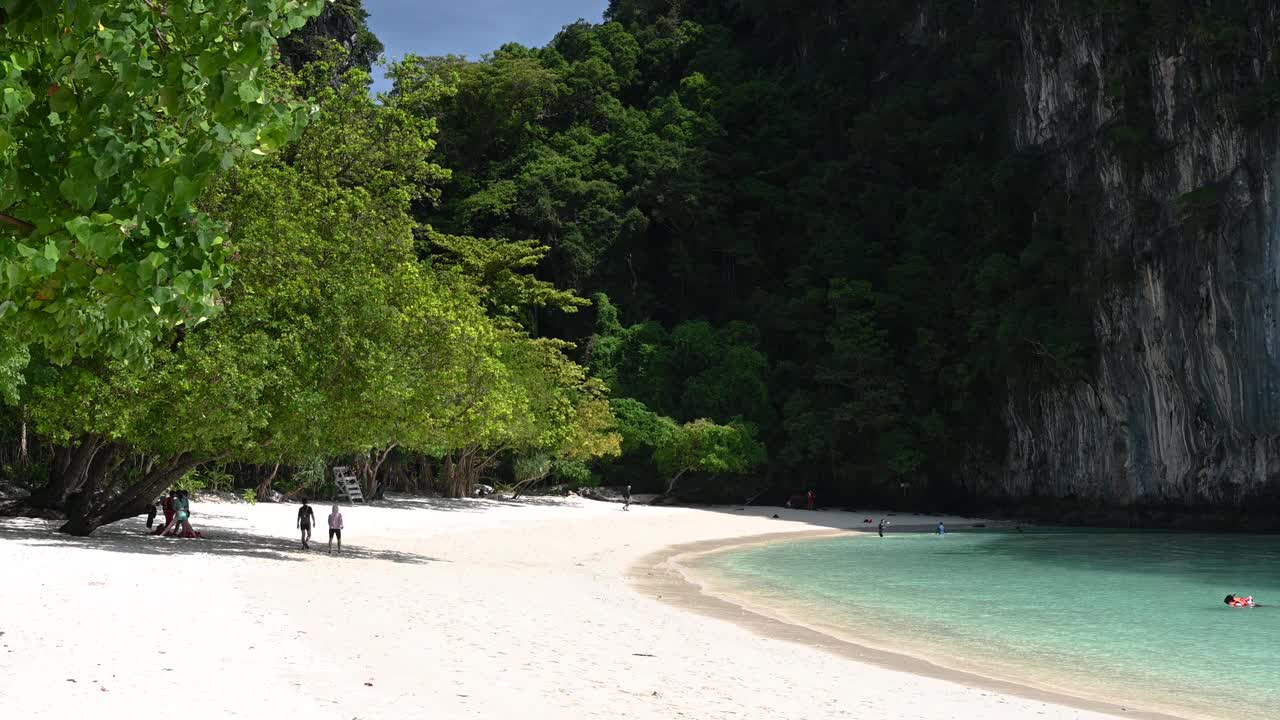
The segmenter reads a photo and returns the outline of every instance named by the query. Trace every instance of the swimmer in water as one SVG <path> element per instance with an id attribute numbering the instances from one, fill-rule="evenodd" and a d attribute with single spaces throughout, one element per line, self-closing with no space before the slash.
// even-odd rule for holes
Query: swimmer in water
<path id="1" fill-rule="evenodd" d="M 1228 594 L 1223 602 L 1231 607 L 1255 607 L 1255 603 L 1251 595 L 1242 597 L 1234 594 Z"/>

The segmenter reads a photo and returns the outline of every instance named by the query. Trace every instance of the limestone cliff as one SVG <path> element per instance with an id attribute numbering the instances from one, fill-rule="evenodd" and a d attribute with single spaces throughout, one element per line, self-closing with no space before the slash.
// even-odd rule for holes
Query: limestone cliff
<path id="1" fill-rule="evenodd" d="M 1107 271 L 1121 278 L 1098 292 L 1092 313 L 1097 356 L 1089 376 L 1048 389 L 1009 388 L 1003 412 L 1009 440 L 1001 469 L 982 482 L 981 496 L 1010 503 L 1067 499 L 1111 510 L 1128 507 L 1225 510 L 1275 505 L 1280 494 L 1280 226 L 1280 96 L 1275 75 L 1280 35 L 1280 3 L 1262 2 L 1208 3 L 1198 25 L 1177 27 L 1141 49 L 1102 12 L 1077 8 L 1067 2 L 1026 2 L 1015 18 L 1022 60 L 1011 86 L 1011 135 L 1019 148 L 1044 153 L 1074 212 L 1086 215 L 1093 229 L 1091 274 Z M 1234 20 L 1214 25 L 1212 6 L 1232 6 Z"/>

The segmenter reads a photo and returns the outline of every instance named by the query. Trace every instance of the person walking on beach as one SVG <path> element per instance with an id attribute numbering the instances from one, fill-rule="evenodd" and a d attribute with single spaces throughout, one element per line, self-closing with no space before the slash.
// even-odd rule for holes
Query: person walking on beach
<path id="1" fill-rule="evenodd" d="M 937 528 L 937 533 L 940 537 L 946 534 L 944 523 L 940 521 Z"/>
<path id="2" fill-rule="evenodd" d="M 338 553 L 341 554 L 341 535 L 344 524 L 338 505 L 333 505 L 331 513 L 328 517 L 329 537 L 329 551 L 331 555 L 333 551 L 333 542 L 335 537 L 337 538 L 338 548 Z"/>
<path id="3" fill-rule="evenodd" d="M 297 528 L 300 529 L 302 545 L 304 549 L 309 549 L 309 542 L 312 534 L 311 529 L 315 521 L 315 516 L 313 508 L 309 506 L 307 498 L 303 498 L 302 503 L 297 516 Z"/>
<path id="4" fill-rule="evenodd" d="M 807 493 L 807 510 L 811 511 L 815 509 L 815 494 L 814 490 L 810 489 Z"/>
<path id="5" fill-rule="evenodd" d="M 624 511 L 629 511 L 629 506 L 631 502 L 631 487 L 629 484 L 625 489 L 623 494 L 624 500 Z"/>

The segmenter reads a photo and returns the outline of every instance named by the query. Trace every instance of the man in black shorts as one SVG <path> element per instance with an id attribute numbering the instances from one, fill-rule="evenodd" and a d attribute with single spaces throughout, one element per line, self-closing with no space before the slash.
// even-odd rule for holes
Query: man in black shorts
<path id="1" fill-rule="evenodd" d="M 311 528 L 314 523 L 314 511 L 312 507 L 308 505 L 308 501 L 305 497 L 302 501 L 302 507 L 298 510 L 297 525 L 301 532 L 301 538 L 304 549 L 309 549 L 309 541 L 311 537 Z"/>

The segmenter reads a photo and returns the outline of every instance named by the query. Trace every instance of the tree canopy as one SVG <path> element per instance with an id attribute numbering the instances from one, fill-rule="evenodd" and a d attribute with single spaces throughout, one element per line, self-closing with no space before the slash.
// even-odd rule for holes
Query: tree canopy
<path id="1" fill-rule="evenodd" d="M 5 0 L 0 45 L 11 50 L 0 61 L 0 231 L 9 236 L 0 246 L 0 319 L 21 342 L 38 342 L 55 361 L 103 351 L 117 357 L 144 354 L 155 337 L 178 324 L 197 325 L 217 312 L 217 293 L 226 280 L 223 226 L 196 209 L 195 201 L 211 178 L 247 154 L 268 154 L 285 145 L 309 115 L 305 105 L 284 102 L 267 84 L 265 74 L 274 59 L 276 40 L 321 11 L 322 0 L 261 0 L 253 3 L 159 4 L 146 0 L 48 3 Z"/>
<path id="2" fill-rule="evenodd" d="M 966 499 L 965 468 L 997 464 L 1006 436 L 1000 419 L 1009 395 L 1085 378 L 1095 357 L 1089 309 L 1105 291 L 1132 280 L 1123 267 L 1093 263 L 1093 237 L 1080 195 L 1063 191 L 1042 155 L 1014 149 L 1002 69 L 1015 63 L 1020 37 L 998 5 L 932 7 L 946 33 L 904 34 L 914 9 L 858 0 L 786 6 L 713 0 L 613 0 L 602 23 L 573 22 L 542 49 L 508 44 L 479 59 L 412 54 L 387 67 L 393 90 L 371 96 L 368 69 L 379 50 L 360 0 L 188 4 L 124 0 L 55 4 L 0 0 L 0 40 L 15 49 L 0 66 L 0 352 L 0 427 L 35 428 L 39 440 L 20 471 L 0 468 L 35 490 L 25 509 L 65 513 L 77 533 L 132 510 L 149 492 L 199 464 L 231 463 L 241 484 L 308 483 L 333 463 L 353 464 L 371 494 L 389 484 L 464 496 L 480 483 L 601 482 L 705 499 L 738 501 L 768 489 L 778 498 L 816 484 L 831 501 L 882 502 L 908 483 L 932 503 Z M 1078 4 L 1114 22 L 1121 59 L 1178 32 L 1193 52 L 1230 56 L 1241 18 L 1178 0 Z M 1153 134 L 1140 63 L 1117 62 L 1099 89 L 1118 114 L 1106 140 L 1139 173 Z M 1266 115 L 1271 91 L 1240 79 L 1241 123 Z M 1189 193 L 1177 208 L 1183 223 L 1212 225 L 1213 194 Z"/>

